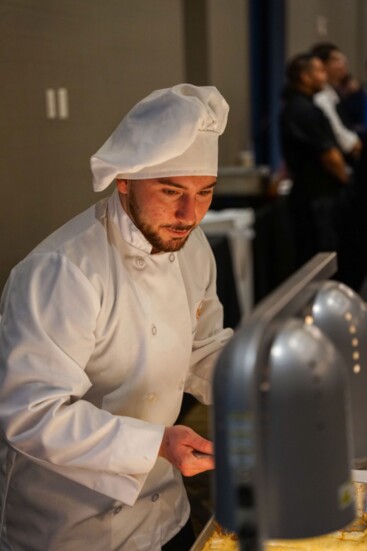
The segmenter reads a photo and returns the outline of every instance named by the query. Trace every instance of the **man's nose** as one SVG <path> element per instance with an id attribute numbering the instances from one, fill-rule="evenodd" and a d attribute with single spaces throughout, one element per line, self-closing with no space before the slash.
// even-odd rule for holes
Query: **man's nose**
<path id="1" fill-rule="evenodd" d="M 176 212 L 176 219 L 183 221 L 187 224 L 194 224 L 196 221 L 196 203 L 195 199 L 188 196 L 184 196 L 180 198 L 180 200 Z"/>

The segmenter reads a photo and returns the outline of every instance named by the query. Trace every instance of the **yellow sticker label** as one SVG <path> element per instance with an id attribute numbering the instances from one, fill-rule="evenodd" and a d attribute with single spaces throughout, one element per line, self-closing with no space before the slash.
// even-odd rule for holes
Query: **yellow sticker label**
<path id="1" fill-rule="evenodd" d="M 351 482 L 349 482 L 342 485 L 338 488 L 338 505 L 340 509 L 344 509 L 352 504 L 354 500 L 354 493 L 353 486 Z"/>

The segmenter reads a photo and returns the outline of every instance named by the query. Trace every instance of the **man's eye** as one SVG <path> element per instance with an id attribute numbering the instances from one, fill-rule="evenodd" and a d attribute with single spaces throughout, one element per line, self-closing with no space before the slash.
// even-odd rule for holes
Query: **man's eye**
<path id="1" fill-rule="evenodd" d="M 177 195 L 178 193 L 178 191 L 171 189 L 164 189 L 162 190 L 164 194 L 171 196 Z"/>
<path id="2" fill-rule="evenodd" d="M 208 196 L 212 194 L 212 189 L 208 189 L 210 190 L 201 190 L 203 191 L 199 192 L 199 195 L 204 196 Z"/>

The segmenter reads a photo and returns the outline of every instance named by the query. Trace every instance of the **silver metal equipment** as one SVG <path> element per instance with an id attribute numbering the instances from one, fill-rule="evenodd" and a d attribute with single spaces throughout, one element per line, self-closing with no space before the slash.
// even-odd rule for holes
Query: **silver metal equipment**
<path id="1" fill-rule="evenodd" d="M 265 539 L 293 539 L 310 537 L 328 533 L 344 527 L 355 519 L 354 491 L 351 480 L 352 470 L 365 466 L 367 455 L 367 309 L 361 298 L 343 284 L 328 280 L 336 271 L 336 253 L 319 253 L 258 305 L 223 351 L 217 363 L 214 379 L 214 432 L 216 467 L 214 475 L 215 518 L 223 527 L 238 534 L 242 551 L 261 550 Z"/>

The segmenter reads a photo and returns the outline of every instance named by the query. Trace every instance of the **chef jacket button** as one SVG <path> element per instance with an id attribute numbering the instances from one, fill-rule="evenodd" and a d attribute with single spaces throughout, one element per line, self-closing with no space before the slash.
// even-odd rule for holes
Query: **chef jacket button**
<path id="1" fill-rule="evenodd" d="M 122 510 L 123 506 L 121 505 L 118 506 L 113 509 L 113 514 L 115 515 L 119 514 Z"/>
<path id="2" fill-rule="evenodd" d="M 156 493 L 152 495 L 151 500 L 153 502 L 157 501 L 158 500 L 160 496 L 159 493 Z"/>
<path id="3" fill-rule="evenodd" d="M 135 262 L 136 267 L 139 269 L 143 269 L 145 266 L 145 261 L 143 257 L 136 257 Z"/>
<path id="4" fill-rule="evenodd" d="M 154 325 L 152 325 L 152 334 L 155 335 L 156 335 L 157 331 L 157 327 Z"/>
<path id="5" fill-rule="evenodd" d="M 169 260 L 170 262 L 174 262 L 175 260 L 175 256 L 172 252 L 169 256 Z"/>

